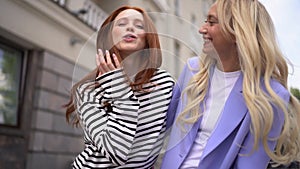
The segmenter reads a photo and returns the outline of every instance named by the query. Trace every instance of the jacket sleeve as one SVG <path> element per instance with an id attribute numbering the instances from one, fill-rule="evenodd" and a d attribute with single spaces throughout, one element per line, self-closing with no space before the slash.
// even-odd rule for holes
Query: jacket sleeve
<path id="1" fill-rule="evenodd" d="M 254 137 L 253 134 L 249 131 L 245 138 L 240 150 L 240 151 L 233 165 L 233 169 L 251 169 L 255 168 L 259 169 L 263 169 L 267 168 L 267 166 L 271 158 L 267 155 L 261 142 L 259 143 L 258 148 L 257 150 L 252 150 L 254 141 Z M 269 138 L 276 138 L 280 135 L 284 122 L 284 118 L 283 111 L 277 107 L 273 106 L 274 117 L 273 124 L 271 130 L 269 134 Z M 278 94 L 287 104 L 290 96 L 289 93 L 285 90 Z M 268 145 L 271 150 L 274 150 L 276 145 L 277 141 L 273 140 L 268 140 Z"/>
<path id="2" fill-rule="evenodd" d="M 167 117 L 167 121 L 166 125 L 167 129 L 171 127 L 174 122 L 175 117 L 179 102 L 180 102 L 181 91 L 179 85 L 177 84 L 175 84 L 173 88 L 172 96 L 169 107 L 168 106 Z"/>
<path id="3" fill-rule="evenodd" d="M 184 67 L 176 83 L 173 88 L 172 98 L 167 112 L 167 123 L 166 125 L 168 130 L 171 126 L 172 126 L 177 115 L 182 111 L 182 107 L 183 101 L 181 96 L 183 91 L 185 87 L 186 88 L 190 81 L 190 80 L 194 74 L 198 71 L 198 57 L 194 57 L 190 59 L 189 59 L 187 63 Z M 191 70 L 191 69 L 195 69 L 196 70 Z"/>
<path id="4" fill-rule="evenodd" d="M 102 75 L 95 80 L 99 85 L 93 88 L 88 82 L 77 88 L 77 110 L 83 126 L 83 128 L 100 152 L 115 164 L 120 165 L 124 164 L 127 160 L 129 152 L 132 146 L 133 140 L 136 132 L 139 103 L 132 90 L 122 70 L 118 69 Z"/>

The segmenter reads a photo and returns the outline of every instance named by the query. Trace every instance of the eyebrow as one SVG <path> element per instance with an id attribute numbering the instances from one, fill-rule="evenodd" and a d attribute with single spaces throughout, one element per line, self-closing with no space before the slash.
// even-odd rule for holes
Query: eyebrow
<path id="1" fill-rule="evenodd" d="M 120 18 L 117 20 L 115 21 L 118 22 L 124 20 L 130 20 L 126 17 L 122 17 L 124 18 Z M 143 20 L 139 19 L 134 19 L 134 22 L 145 22 Z"/>
<path id="2" fill-rule="evenodd" d="M 119 22 L 125 20 L 125 21 L 129 19 L 126 18 L 120 18 L 116 20 L 115 21 L 115 22 Z"/>

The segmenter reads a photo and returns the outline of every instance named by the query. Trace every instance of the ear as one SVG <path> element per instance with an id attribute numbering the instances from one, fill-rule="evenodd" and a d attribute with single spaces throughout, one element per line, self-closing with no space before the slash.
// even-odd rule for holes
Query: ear
<path id="1" fill-rule="evenodd" d="M 232 30 L 231 34 L 230 32 L 230 37 L 232 40 L 232 41 L 236 42 L 236 38 L 234 30 Z"/>
<path id="2" fill-rule="evenodd" d="M 231 35 L 230 37 L 232 41 L 236 44 L 236 36 L 235 35 Z"/>

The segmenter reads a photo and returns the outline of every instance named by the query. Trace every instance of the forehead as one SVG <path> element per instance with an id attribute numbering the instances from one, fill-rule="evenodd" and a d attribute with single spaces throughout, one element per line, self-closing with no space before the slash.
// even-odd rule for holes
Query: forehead
<path id="1" fill-rule="evenodd" d="M 143 15 L 139 12 L 133 9 L 127 9 L 119 13 L 115 19 L 116 20 L 123 19 L 121 18 L 135 19 L 142 20 L 143 22 L 144 18 L 143 20 Z"/>
<path id="2" fill-rule="evenodd" d="M 217 5 L 215 2 L 210 8 L 208 13 L 208 17 L 211 17 L 218 18 L 217 15 Z"/>

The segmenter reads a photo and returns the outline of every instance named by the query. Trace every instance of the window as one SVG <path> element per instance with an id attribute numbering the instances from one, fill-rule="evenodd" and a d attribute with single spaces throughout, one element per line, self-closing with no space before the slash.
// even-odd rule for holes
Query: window
<path id="1" fill-rule="evenodd" d="M 11 46 L 5 44 L 0 41 L 0 125 L 16 126 L 19 125 L 19 116 L 18 114 L 20 93 L 22 65 L 22 51 L 14 48 Z"/>

